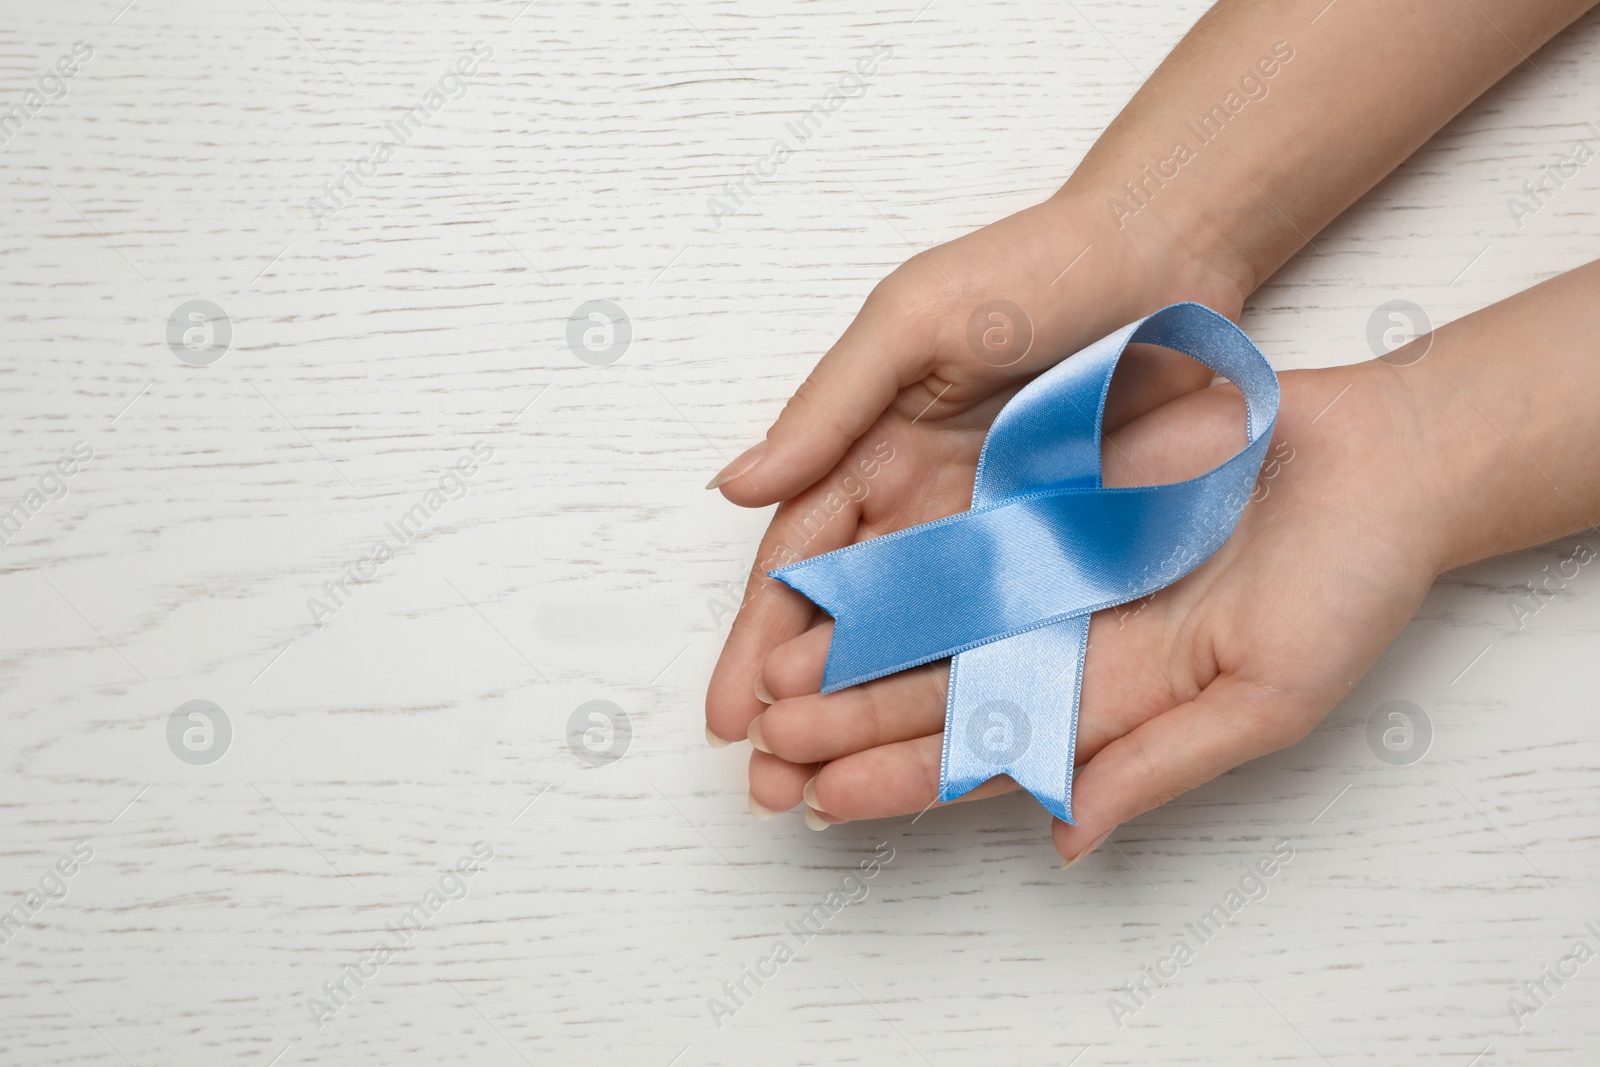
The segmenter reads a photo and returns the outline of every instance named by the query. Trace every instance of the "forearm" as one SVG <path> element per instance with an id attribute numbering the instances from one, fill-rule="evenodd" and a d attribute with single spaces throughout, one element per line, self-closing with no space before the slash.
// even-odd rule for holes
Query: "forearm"
<path id="1" fill-rule="evenodd" d="M 1399 382 L 1414 417 L 1408 421 L 1406 453 L 1415 457 L 1419 483 L 1435 487 L 1429 505 L 1437 540 L 1434 552 L 1440 571 L 1592 528 L 1600 519 L 1600 260 L 1451 323 L 1390 357 L 1396 364 L 1426 353 L 1412 365 L 1366 364 L 1364 370 Z"/>
<path id="2" fill-rule="evenodd" d="M 1177 246 L 1230 276 L 1246 296 L 1339 213 L 1392 170 L 1464 107 L 1588 8 L 1593 0 L 1243 0 L 1220 0 L 1166 58 L 1094 146 L 1058 197 L 1101 202 L 1120 230 L 1137 242 L 1159 248 Z"/>

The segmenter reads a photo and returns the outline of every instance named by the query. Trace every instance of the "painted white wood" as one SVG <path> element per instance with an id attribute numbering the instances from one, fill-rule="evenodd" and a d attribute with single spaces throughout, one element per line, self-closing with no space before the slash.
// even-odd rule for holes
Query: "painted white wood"
<path id="1" fill-rule="evenodd" d="M 0 908 L 11 907 L 81 840 L 94 855 L 0 952 L 0 1062 L 23 1064 L 894 1064 L 1587 1063 L 1600 1038 L 1600 963 L 1589 963 L 1518 1033 L 1505 1003 L 1595 923 L 1597 577 L 1588 569 L 1519 632 L 1508 604 L 1568 543 L 1448 575 L 1372 674 L 1309 740 L 1134 822 L 1078 870 L 1059 872 L 1038 809 L 1018 798 L 812 835 L 793 815 L 760 825 L 746 815 L 742 758 L 703 745 L 700 698 L 723 634 L 706 602 L 743 574 L 764 521 L 698 488 L 769 421 L 875 280 L 907 255 L 1025 205 L 1052 190 L 1204 3 L 744 4 L 707 0 L 639 3 L 99 0 L 14 7 L 0 32 L 0 101 L 8 106 L 81 39 L 94 55 L 0 150 L 1 502 L 20 498 L 79 441 L 94 455 L 0 552 Z M 1594 256 L 1597 170 L 1585 170 L 1519 231 L 1504 203 L 1600 118 L 1600 20 L 1588 18 L 1467 111 L 1257 294 L 1245 323 L 1282 368 L 1364 359 L 1371 309 L 1404 296 L 1443 322 Z M 1282 839 L 1295 850 L 1269 889 L 1119 1030 L 1106 1004 Z M 718 229 L 705 204 L 879 40 L 895 49 L 871 84 Z M 404 550 L 318 629 L 306 604 L 475 447 L 493 454 Z M 706 1006 L 883 841 L 895 858 L 720 1029 Z M 306 1007 L 481 840 L 494 857 L 320 1029 Z M 493 55 L 320 229 L 309 203 L 480 41 Z M 213 300 L 232 320 L 232 351 L 206 369 L 182 365 L 165 344 L 167 316 L 190 299 Z M 1366 719 L 1390 698 L 1422 706 L 1436 733 L 1421 763 L 1389 767 L 1367 748 Z M 611 700 L 631 716 L 632 744 L 618 763 L 589 767 L 567 749 L 567 718 L 589 700 Z M 567 349 L 567 316 L 595 298 L 626 309 L 634 339 L 619 363 L 591 367 Z M 196 698 L 224 708 L 234 737 L 219 763 L 190 766 L 168 750 L 168 716 Z"/>

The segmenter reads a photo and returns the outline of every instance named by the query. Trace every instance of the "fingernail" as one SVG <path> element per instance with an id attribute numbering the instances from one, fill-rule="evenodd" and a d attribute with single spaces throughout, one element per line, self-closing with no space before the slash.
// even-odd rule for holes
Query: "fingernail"
<path id="1" fill-rule="evenodd" d="M 817 800 L 816 795 L 815 783 L 818 777 L 814 776 L 803 786 L 803 797 L 809 808 L 819 811 L 825 811 Z"/>
<path id="2" fill-rule="evenodd" d="M 776 813 L 772 810 L 757 802 L 752 793 L 748 797 L 748 805 L 750 813 L 754 818 L 760 821 L 766 821 L 772 819 Z"/>
<path id="3" fill-rule="evenodd" d="M 814 810 L 808 806 L 805 813 L 804 818 L 806 826 L 813 831 L 824 831 L 831 825 Z"/>
<path id="4" fill-rule="evenodd" d="M 705 729 L 706 739 L 711 748 L 718 749 L 728 747 L 732 742 L 719 737 L 712 732 L 708 724 Z"/>
<path id="5" fill-rule="evenodd" d="M 765 685 L 763 677 L 758 675 L 754 687 L 755 694 L 762 703 L 769 705 L 775 703 L 775 698 Z"/>
<path id="6" fill-rule="evenodd" d="M 1102 837 L 1093 842 L 1076 856 L 1063 862 L 1062 867 L 1063 870 L 1069 868 L 1080 861 L 1100 846 L 1106 838 Z"/>
<path id="7" fill-rule="evenodd" d="M 753 747 L 760 751 L 771 754 L 772 750 L 764 742 L 761 731 L 761 721 L 763 715 L 759 715 L 750 722 L 747 731 L 747 737 Z"/>
<path id="8" fill-rule="evenodd" d="M 710 480 L 705 487 L 708 490 L 713 490 L 740 476 L 748 473 L 758 464 L 769 445 L 768 440 L 763 440 L 750 448 L 737 457 Z"/>

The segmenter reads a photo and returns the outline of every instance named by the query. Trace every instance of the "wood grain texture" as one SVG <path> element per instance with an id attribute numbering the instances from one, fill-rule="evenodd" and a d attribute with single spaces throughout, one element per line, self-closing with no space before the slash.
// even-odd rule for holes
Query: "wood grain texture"
<path id="1" fill-rule="evenodd" d="M 78 840 L 94 850 L 66 893 L 0 947 L 0 1062 L 20 1064 L 892 1064 L 1589 1063 L 1600 1040 L 1600 963 L 1589 964 L 1518 1032 L 1505 1003 L 1596 922 L 1598 572 L 1586 571 L 1519 631 L 1508 605 L 1569 543 L 1449 574 L 1386 656 L 1316 734 L 1135 822 L 1068 876 L 1059 871 L 1039 809 L 1017 798 L 811 835 L 793 815 L 762 825 L 746 815 L 742 759 L 703 744 L 700 698 L 725 629 L 707 602 L 744 574 L 764 521 L 699 490 L 708 476 L 761 431 L 876 280 L 906 256 L 1034 201 L 1059 183 L 1204 2 L 755 5 L 708 0 L 651 3 L 99 0 L 17 8 L 0 31 L 0 101 L 8 106 L 80 39 L 95 55 L 0 151 L 2 501 L 16 501 L 81 440 L 95 455 L 0 553 L 1 910 L 19 901 Z M 1413 299 L 1439 324 L 1594 257 L 1599 169 L 1587 168 L 1519 230 L 1504 203 L 1600 118 L 1600 20 L 1589 17 L 1522 66 L 1329 229 L 1253 298 L 1244 323 L 1281 369 L 1363 360 L 1368 315 L 1388 298 Z M 1106 1005 L 1280 839 L 1296 850 L 1269 890 L 1120 1029 Z M 719 228 L 706 203 L 879 40 L 895 47 L 873 82 Z M 490 452 L 467 488 L 319 628 L 306 607 L 473 447 Z M 896 857 L 721 1028 L 706 1006 L 885 840 Z M 306 1007 L 481 840 L 494 857 L 320 1028 Z M 308 203 L 481 41 L 493 57 L 321 227 Z M 168 315 L 197 297 L 226 309 L 233 349 L 214 367 L 184 366 L 164 342 Z M 1421 763 L 1389 767 L 1367 748 L 1367 716 L 1390 698 L 1424 707 L 1436 734 Z M 593 298 L 625 308 L 634 339 L 619 363 L 591 367 L 567 350 L 567 316 Z M 618 762 L 590 767 L 567 748 L 568 716 L 588 700 L 611 700 L 631 716 L 631 746 Z M 192 767 L 167 748 L 168 716 L 192 698 L 221 705 L 235 732 L 225 759 Z"/>

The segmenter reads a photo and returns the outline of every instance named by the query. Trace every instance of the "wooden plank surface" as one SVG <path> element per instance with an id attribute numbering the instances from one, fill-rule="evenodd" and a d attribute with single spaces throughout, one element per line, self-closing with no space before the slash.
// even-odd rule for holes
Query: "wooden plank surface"
<path id="1" fill-rule="evenodd" d="M 0 105 L 17 102 L 81 40 L 93 54 L 0 148 L 2 501 L 21 500 L 75 446 L 93 453 L 0 551 L 1 910 L 45 886 L 54 897 L 0 945 L 0 1062 L 22 1064 L 888 1064 L 1589 1063 L 1600 1038 L 1600 962 L 1580 968 L 1519 1031 L 1506 1003 L 1596 929 L 1597 580 L 1589 569 L 1519 631 L 1509 605 L 1572 541 L 1448 575 L 1375 670 L 1312 737 L 1132 823 L 1082 867 L 1060 872 L 1038 808 L 1018 798 L 812 835 L 794 815 L 759 824 L 747 816 L 742 758 L 704 746 L 700 701 L 726 625 L 707 604 L 744 573 L 764 522 L 699 487 L 760 432 L 878 278 L 907 255 L 1031 203 L 1053 189 L 1205 4 L 1198 2 L 753 5 L 707 0 L 645 2 L 99 1 L 17 6 L 0 31 Z M 1585 169 L 1519 229 L 1505 203 L 1600 119 L 1600 19 L 1589 17 L 1520 68 L 1335 224 L 1252 300 L 1244 323 L 1281 369 L 1363 360 L 1371 310 L 1405 297 L 1442 323 L 1595 256 L 1598 170 Z M 706 203 L 880 41 L 893 47 L 874 79 L 731 217 L 715 220 Z M 1281 840 L 1294 852 L 1254 901 L 1130 1018 L 1107 1007 Z M 167 343 L 168 317 L 191 300 L 212 301 L 232 324 L 230 351 L 206 368 L 180 363 Z M 1414 702 L 1434 727 L 1424 759 L 1392 767 L 1368 748 L 1366 721 L 1387 700 Z M 617 362 L 591 366 L 567 346 L 568 316 L 592 299 L 620 306 L 633 336 Z M 622 758 L 595 766 L 568 748 L 568 720 L 588 701 L 609 701 L 629 717 Z M 192 764 L 169 747 L 169 719 L 194 699 L 220 707 L 232 730 L 223 759 Z M 796 952 L 724 1019 L 710 1009 L 783 938 Z M 825 903 L 863 859 L 893 853 L 836 914 Z M 373 544 L 410 513 L 417 526 L 389 561 L 369 563 Z M 419 106 L 429 113 L 376 163 L 386 126 Z M 377 575 L 333 604 L 324 588 L 352 565 Z M 324 188 L 365 166 L 336 209 Z"/>

